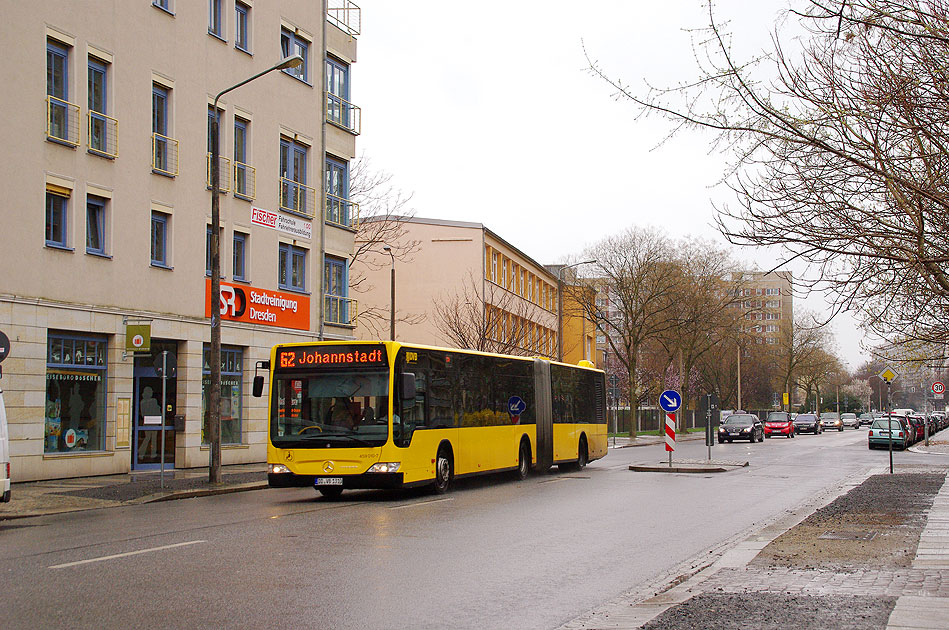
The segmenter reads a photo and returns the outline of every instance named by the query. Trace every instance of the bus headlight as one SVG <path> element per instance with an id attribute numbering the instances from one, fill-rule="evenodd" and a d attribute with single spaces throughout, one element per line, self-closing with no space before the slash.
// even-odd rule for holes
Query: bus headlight
<path id="1" fill-rule="evenodd" d="M 368 469 L 367 473 L 394 473 L 398 471 L 400 467 L 400 463 L 396 462 L 397 463 L 377 463 L 372 466 Z"/>
<path id="2" fill-rule="evenodd" d="M 286 466 L 282 464 L 269 464 L 269 473 L 274 474 L 284 474 L 291 473 L 290 469 Z"/>

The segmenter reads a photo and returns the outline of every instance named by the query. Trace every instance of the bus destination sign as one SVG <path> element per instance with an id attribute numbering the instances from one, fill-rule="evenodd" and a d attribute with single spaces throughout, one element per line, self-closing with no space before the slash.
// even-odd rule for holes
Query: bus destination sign
<path id="1" fill-rule="evenodd" d="M 277 368 L 336 367 L 385 367 L 387 363 L 383 346 L 353 345 L 335 345 L 333 346 L 305 346 L 286 348 L 281 348 L 277 354 Z"/>

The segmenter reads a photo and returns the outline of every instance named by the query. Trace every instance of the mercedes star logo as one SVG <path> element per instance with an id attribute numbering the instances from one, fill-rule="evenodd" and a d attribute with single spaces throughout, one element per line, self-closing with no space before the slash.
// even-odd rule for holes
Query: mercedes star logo
<path id="1" fill-rule="evenodd" d="M 334 463 L 331 461 L 326 461 L 323 466 L 323 471 L 327 473 L 329 473 L 333 472 L 334 468 Z"/>

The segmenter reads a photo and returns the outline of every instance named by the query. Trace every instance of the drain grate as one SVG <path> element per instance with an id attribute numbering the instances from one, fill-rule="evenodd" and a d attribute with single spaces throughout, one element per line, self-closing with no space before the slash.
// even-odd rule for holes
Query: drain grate
<path id="1" fill-rule="evenodd" d="M 858 540 L 867 541 L 871 540 L 876 536 L 876 532 L 872 531 L 836 531 L 832 530 L 824 533 L 819 536 L 818 539 L 835 540 Z"/>

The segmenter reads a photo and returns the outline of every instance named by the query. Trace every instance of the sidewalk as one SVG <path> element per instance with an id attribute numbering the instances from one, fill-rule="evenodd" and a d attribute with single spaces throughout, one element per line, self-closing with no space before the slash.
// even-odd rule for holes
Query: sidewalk
<path id="1" fill-rule="evenodd" d="M 665 436 L 657 435 L 641 435 L 634 439 L 627 437 L 612 437 L 608 438 L 608 444 L 609 448 L 623 448 L 647 446 L 664 444 Z M 705 437 L 704 431 L 684 434 L 678 433 L 676 436 L 676 442 L 687 441 L 694 441 L 699 440 L 704 441 Z"/>
<path id="2" fill-rule="evenodd" d="M 618 598 L 563 626 L 561 630 L 693 629 L 698 630 L 778 629 L 911 630 L 949 628 L 949 474 L 944 467 L 903 465 L 896 475 L 879 474 L 857 479 L 848 492 L 840 494 L 846 483 L 763 528 L 747 532 L 707 552 L 710 560 L 685 564 L 665 577 Z"/>
<path id="3" fill-rule="evenodd" d="M 208 483 L 208 468 L 165 471 L 163 485 L 158 471 L 139 472 L 126 474 L 19 483 L 12 484 L 12 501 L 0 504 L 0 520 L 136 504 L 267 488 L 267 464 L 259 463 L 226 466 L 222 470 L 222 483 L 214 486 Z"/>

